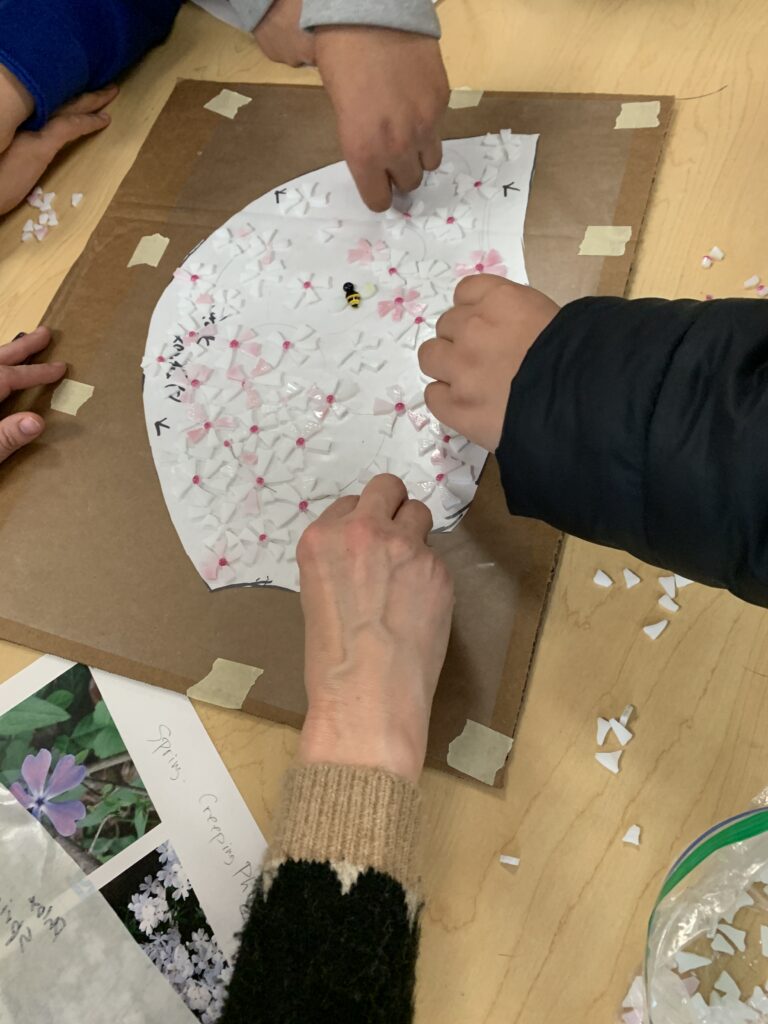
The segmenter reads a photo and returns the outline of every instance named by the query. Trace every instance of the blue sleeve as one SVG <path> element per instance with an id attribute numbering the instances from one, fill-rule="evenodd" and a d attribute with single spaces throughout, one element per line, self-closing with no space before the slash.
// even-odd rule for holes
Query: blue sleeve
<path id="1" fill-rule="evenodd" d="M 25 85 L 35 100 L 36 110 L 27 127 L 40 128 L 56 108 L 81 92 L 101 88 L 166 37 L 183 0 L 0 0 L 0 61 Z"/>

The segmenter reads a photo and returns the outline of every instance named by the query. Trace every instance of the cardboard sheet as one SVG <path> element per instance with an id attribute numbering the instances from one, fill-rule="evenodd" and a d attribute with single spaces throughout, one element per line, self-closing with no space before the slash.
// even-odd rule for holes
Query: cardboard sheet
<path id="1" fill-rule="evenodd" d="M 238 588 L 211 593 L 186 557 L 167 514 L 149 450 L 143 418 L 139 364 L 152 311 L 173 270 L 199 242 L 251 200 L 289 178 L 340 159 L 332 112 L 323 91 L 301 87 L 227 84 L 253 100 L 233 120 L 212 116 L 203 105 L 220 92 L 223 83 L 180 82 L 97 229 L 44 317 L 57 329 L 51 357 L 68 360 L 72 378 L 88 381 L 96 390 L 75 418 L 48 410 L 50 391 L 15 398 L 16 406 L 49 413 L 45 438 L 0 467 L 0 541 L 5 559 L 0 601 L 0 635 L 9 640 L 183 692 L 206 675 L 217 658 L 264 667 L 242 706 L 246 711 L 299 726 L 305 707 L 302 677 L 302 621 L 297 594 L 276 589 Z M 564 302 L 584 294 L 624 293 L 672 107 L 671 99 L 660 100 L 659 127 L 614 130 L 624 102 L 654 101 L 657 97 L 485 93 L 477 107 L 447 111 L 444 137 L 465 137 L 503 128 L 541 135 L 525 230 L 526 263 L 531 283 Z M 508 736 L 513 736 L 561 539 L 544 524 L 508 518 L 493 459 L 489 461 L 470 512 L 456 531 L 432 538 L 457 579 L 457 603 L 449 655 L 436 698 L 427 763 L 445 769 L 448 746 L 462 732 L 468 719 Z M 577 254 L 588 225 L 632 226 L 623 255 L 608 257 Z M 157 233 L 171 239 L 160 266 L 126 266 L 139 238 Z"/>

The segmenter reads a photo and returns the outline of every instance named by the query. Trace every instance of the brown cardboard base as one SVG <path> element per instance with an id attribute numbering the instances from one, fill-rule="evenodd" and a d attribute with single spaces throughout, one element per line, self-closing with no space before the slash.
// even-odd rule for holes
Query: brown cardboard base
<path id="1" fill-rule="evenodd" d="M 241 588 L 210 592 L 184 553 L 166 511 L 148 445 L 142 411 L 140 366 L 150 315 L 171 274 L 200 240 L 257 196 L 291 178 L 340 158 L 331 108 L 323 91 L 305 87 L 231 85 L 254 100 L 230 121 L 202 108 L 222 84 L 188 81 L 179 83 L 107 212 L 47 312 L 45 322 L 56 326 L 55 358 L 68 360 L 72 378 L 95 386 L 94 395 L 75 418 L 50 411 L 44 440 L 0 467 L 0 537 L 5 562 L 0 597 L 1 637 L 182 692 L 206 675 L 217 657 L 264 668 L 243 710 L 299 726 L 304 712 L 302 623 L 298 594 L 275 589 Z M 525 230 L 526 262 L 531 283 L 563 302 L 588 293 L 621 294 L 625 289 L 673 102 L 662 98 L 659 127 L 628 130 L 613 129 L 622 102 L 646 97 L 486 93 L 478 107 L 447 111 L 445 138 L 477 135 L 503 128 L 541 134 Z M 445 769 L 448 745 L 470 719 L 512 736 L 519 714 L 560 542 L 558 534 L 542 524 L 508 517 L 494 461 L 490 459 L 471 510 L 456 531 L 432 538 L 456 579 L 457 602 L 449 654 L 436 696 L 427 763 Z M 623 257 L 578 257 L 578 247 L 587 225 L 630 224 L 634 232 Z M 158 268 L 126 266 L 139 237 L 158 231 L 171 241 Z M 31 407 L 46 411 L 50 391 L 39 394 Z"/>

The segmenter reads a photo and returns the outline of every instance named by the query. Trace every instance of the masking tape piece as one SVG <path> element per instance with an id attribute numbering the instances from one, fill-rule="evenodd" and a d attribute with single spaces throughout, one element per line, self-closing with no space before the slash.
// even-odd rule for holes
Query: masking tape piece
<path id="1" fill-rule="evenodd" d="M 252 98 L 228 89 L 223 89 L 203 106 L 206 109 L 230 119 L 234 118 L 241 107 L 250 103 Z"/>
<path id="2" fill-rule="evenodd" d="M 225 708 L 240 709 L 252 687 L 263 673 L 263 669 L 223 659 L 216 659 L 208 675 L 188 688 L 186 692 L 188 697 L 200 700 Z"/>
<path id="3" fill-rule="evenodd" d="M 616 119 L 614 129 L 626 129 L 658 127 L 660 123 L 659 118 L 661 103 L 657 101 L 629 102 L 622 103 L 620 112 Z"/>
<path id="4" fill-rule="evenodd" d="M 138 265 L 147 265 L 153 267 L 157 267 L 163 256 L 169 243 L 169 239 L 159 234 L 155 234 L 141 237 L 127 265 L 128 268 Z"/>
<path id="5" fill-rule="evenodd" d="M 579 249 L 579 255 L 606 256 L 621 256 L 625 254 L 626 243 L 630 240 L 632 233 L 631 226 L 598 225 L 587 227 Z"/>
<path id="6" fill-rule="evenodd" d="M 452 109 L 464 109 L 478 106 L 484 94 L 484 90 L 476 90 L 469 87 L 460 87 L 451 91 L 448 106 Z"/>
<path id="7" fill-rule="evenodd" d="M 92 397 L 94 390 L 93 386 L 70 379 L 64 379 L 58 384 L 51 397 L 50 409 L 75 416 L 84 403 Z"/>
<path id="8" fill-rule="evenodd" d="M 498 770 L 503 767 L 513 744 L 513 739 L 472 720 L 468 719 L 461 734 L 449 743 L 447 762 L 450 767 L 489 785 L 493 785 Z"/>
<path id="9" fill-rule="evenodd" d="M 22 807 L 9 791 L 0 785 L 0 834 L 3 838 L 2 877 L 0 884 L 0 975 L 10 983 L 0 986 L 0 1020 L 7 1022 L 40 1022 L 56 1020 L 57 1024 L 105 1024 L 109 1021 L 138 1022 L 163 1020 L 163 1024 L 195 1024 L 196 1019 L 122 923 L 120 918 L 73 860 L 36 819 Z"/>

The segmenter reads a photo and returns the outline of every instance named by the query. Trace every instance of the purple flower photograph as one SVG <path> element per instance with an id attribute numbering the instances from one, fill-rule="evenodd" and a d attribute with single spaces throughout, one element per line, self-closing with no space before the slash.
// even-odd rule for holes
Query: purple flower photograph
<path id="1" fill-rule="evenodd" d="M 77 664 L 0 717 L 0 780 L 87 874 L 104 864 L 159 823 L 158 815 L 88 667 Z"/>

